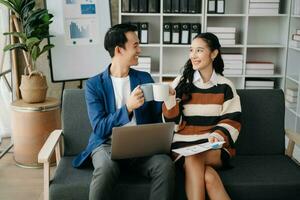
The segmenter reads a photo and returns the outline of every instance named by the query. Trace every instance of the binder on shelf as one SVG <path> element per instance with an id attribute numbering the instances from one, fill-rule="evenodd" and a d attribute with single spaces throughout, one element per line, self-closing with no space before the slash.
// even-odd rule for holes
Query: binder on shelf
<path id="1" fill-rule="evenodd" d="M 170 44 L 171 42 L 171 23 L 164 23 L 163 28 L 163 43 L 166 44 Z"/>
<path id="2" fill-rule="evenodd" d="M 160 1 L 158 0 L 148 0 L 148 12 L 151 13 L 159 13 L 160 11 Z"/>
<path id="3" fill-rule="evenodd" d="M 180 13 L 188 13 L 188 1 L 190 0 L 180 0 L 180 5 L 179 3 L 180 7 Z"/>
<path id="4" fill-rule="evenodd" d="M 122 12 L 130 12 L 130 0 L 122 0 L 122 4 L 121 9 L 122 7 Z"/>
<path id="5" fill-rule="evenodd" d="M 130 0 L 130 11 L 131 13 L 135 13 L 139 12 L 139 0 Z"/>
<path id="6" fill-rule="evenodd" d="M 199 23 L 195 23 L 191 24 L 190 39 L 190 40 L 194 40 L 192 39 L 197 35 L 201 33 L 201 24 Z"/>
<path id="7" fill-rule="evenodd" d="M 163 0 L 163 12 L 166 13 L 171 13 L 171 4 L 172 6 L 171 1 L 173 0 Z"/>
<path id="8" fill-rule="evenodd" d="M 180 44 L 180 24 L 178 23 L 174 23 L 172 24 L 172 28 L 171 32 L 172 38 L 171 37 L 172 44 Z"/>
<path id="9" fill-rule="evenodd" d="M 143 23 L 140 23 L 140 43 L 143 44 L 147 44 L 148 42 L 148 36 L 149 36 L 148 32 L 148 28 L 149 26 L 147 22 Z"/>
<path id="10" fill-rule="evenodd" d="M 190 24 L 186 23 L 182 23 L 184 24 L 181 24 L 181 44 L 189 44 L 190 42 Z"/>
<path id="11" fill-rule="evenodd" d="M 147 13 L 148 11 L 148 1 L 146 0 L 139 0 L 139 12 L 142 13 Z"/>
<path id="12" fill-rule="evenodd" d="M 208 13 L 216 13 L 216 0 L 208 0 L 207 14 Z"/>
<path id="13" fill-rule="evenodd" d="M 191 13 L 201 13 L 201 8 L 202 0 L 189 0 L 188 3 L 188 12 Z"/>
<path id="14" fill-rule="evenodd" d="M 172 0 L 171 5 L 172 11 L 170 12 L 175 13 L 179 13 L 180 8 L 179 1 L 180 0 Z"/>
<path id="15" fill-rule="evenodd" d="M 139 39 L 140 37 L 140 33 L 139 28 L 140 30 L 140 24 L 137 22 L 131 22 L 130 24 L 134 25 L 135 27 L 136 25 L 137 30 L 135 32 L 137 35 Z"/>
<path id="16" fill-rule="evenodd" d="M 224 14 L 225 12 L 225 0 L 217 0 L 216 9 L 216 13 L 220 14 Z"/>

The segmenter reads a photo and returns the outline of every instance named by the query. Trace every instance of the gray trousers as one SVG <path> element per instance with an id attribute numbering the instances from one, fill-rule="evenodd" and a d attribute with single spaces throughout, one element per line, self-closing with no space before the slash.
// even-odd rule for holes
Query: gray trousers
<path id="1" fill-rule="evenodd" d="M 111 200 L 114 188 L 119 178 L 122 167 L 133 168 L 135 172 L 139 173 L 143 176 L 151 179 L 151 183 L 150 200 L 169 200 L 173 199 L 174 192 L 175 176 L 175 168 L 173 163 L 168 155 L 161 154 L 155 155 L 148 157 L 129 159 L 118 161 L 111 160 L 110 156 L 111 152 L 111 145 L 107 144 L 103 144 L 95 149 L 92 154 L 92 160 L 94 168 L 92 180 L 90 185 L 89 200 Z"/>

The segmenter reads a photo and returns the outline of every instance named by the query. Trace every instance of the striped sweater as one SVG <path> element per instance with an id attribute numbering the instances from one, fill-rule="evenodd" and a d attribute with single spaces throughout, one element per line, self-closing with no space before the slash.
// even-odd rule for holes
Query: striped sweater
<path id="1" fill-rule="evenodd" d="M 163 103 L 163 117 L 166 122 L 170 121 L 175 122 L 175 131 L 172 148 L 178 148 L 189 145 L 201 143 L 205 141 L 210 137 L 214 136 L 221 141 L 225 141 L 223 148 L 228 152 L 230 156 L 234 156 L 235 154 L 234 144 L 238 137 L 241 127 L 241 112 L 240 99 L 231 81 L 224 77 L 213 72 L 212 78 L 215 79 L 205 83 L 198 81 L 193 81 L 193 87 L 191 91 L 191 99 L 180 107 L 180 99 L 175 99 L 175 95 L 170 97 L 169 100 Z M 181 77 L 179 76 L 173 81 L 172 85 L 173 89 L 177 86 Z"/>

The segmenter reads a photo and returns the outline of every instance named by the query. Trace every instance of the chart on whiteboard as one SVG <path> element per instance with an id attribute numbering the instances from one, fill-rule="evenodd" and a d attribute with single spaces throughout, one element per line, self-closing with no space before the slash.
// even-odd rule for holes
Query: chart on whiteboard
<path id="1" fill-rule="evenodd" d="M 63 6 L 64 10 L 63 15 L 64 13 L 64 19 L 65 41 L 66 45 L 93 45 L 99 43 L 99 16 L 97 13 L 97 1 L 93 0 L 65 0 Z"/>

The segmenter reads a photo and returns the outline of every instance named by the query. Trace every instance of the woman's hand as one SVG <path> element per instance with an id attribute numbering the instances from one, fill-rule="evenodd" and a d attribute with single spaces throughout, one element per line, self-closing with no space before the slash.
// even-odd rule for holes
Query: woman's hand
<path id="1" fill-rule="evenodd" d="M 169 95 L 172 96 L 176 94 L 176 92 L 170 85 L 169 87 Z"/>
<path id="2" fill-rule="evenodd" d="M 210 143 L 219 142 L 219 140 L 215 137 L 209 137 L 208 140 Z"/>

